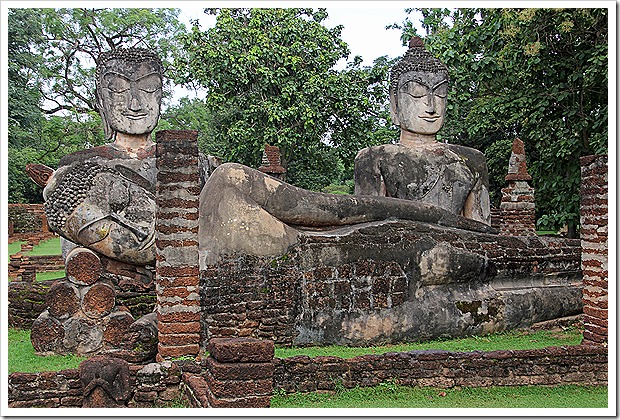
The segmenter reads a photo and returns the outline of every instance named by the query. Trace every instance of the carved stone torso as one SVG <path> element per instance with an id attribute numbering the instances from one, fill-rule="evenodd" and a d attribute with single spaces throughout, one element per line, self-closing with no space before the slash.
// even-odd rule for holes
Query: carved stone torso
<path id="1" fill-rule="evenodd" d="M 469 195 L 481 176 L 481 165 L 484 161 L 484 156 L 476 150 L 460 146 L 440 143 L 432 143 L 413 147 L 401 144 L 389 144 L 371 147 L 361 151 L 356 158 L 355 171 L 356 194 L 365 195 L 383 195 L 397 198 L 420 201 L 436 205 L 455 214 L 460 214 Z"/>
<path id="2" fill-rule="evenodd" d="M 103 145 L 78 151 L 65 156 L 59 161 L 59 168 L 66 165 L 70 165 L 79 162 L 93 161 L 101 165 L 109 167 L 118 171 L 124 176 L 141 187 L 153 193 L 155 192 L 156 177 L 157 171 L 155 160 L 155 144 L 151 145 L 139 151 L 137 157 L 132 157 L 122 148 L 113 143 Z"/>

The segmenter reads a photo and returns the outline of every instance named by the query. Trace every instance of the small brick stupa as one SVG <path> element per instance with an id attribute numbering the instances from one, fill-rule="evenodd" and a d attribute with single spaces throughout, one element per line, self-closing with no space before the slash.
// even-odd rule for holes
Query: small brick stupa
<path id="1" fill-rule="evenodd" d="M 508 173 L 504 179 L 509 182 L 507 187 L 502 189 L 502 198 L 500 206 L 501 221 L 500 224 L 500 234 L 508 236 L 529 236 L 536 235 L 535 222 L 535 206 L 534 189 L 527 183 L 533 179 L 527 170 L 524 146 L 523 140 L 516 138 L 513 143 L 511 156 L 509 162 L 508 169 Z"/>
<path id="2" fill-rule="evenodd" d="M 286 170 L 281 163 L 281 155 L 280 150 L 278 146 L 272 146 L 268 144 L 265 144 L 261 164 L 263 165 L 258 168 L 258 170 L 276 178 L 283 180 Z"/>

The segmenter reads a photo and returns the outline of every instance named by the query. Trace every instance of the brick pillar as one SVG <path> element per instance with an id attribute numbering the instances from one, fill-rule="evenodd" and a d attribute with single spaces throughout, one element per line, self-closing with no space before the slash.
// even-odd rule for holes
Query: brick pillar
<path id="1" fill-rule="evenodd" d="M 44 212 L 41 215 L 41 221 L 42 225 L 41 230 L 43 233 L 47 233 L 51 231 L 50 230 L 46 215 Z"/>
<path id="2" fill-rule="evenodd" d="M 209 344 L 210 355 L 206 360 L 206 369 L 204 375 L 206 386 L 206 398 L 210 407 L 241 407 L 256 408 L 269 407 L 273 390 L 274 356 L 274 341 L 249 338 L 213 338 Z"/>
<path id="3" fill-rule="evenodd" d="M 200 348 L 200 321 L 201 313 L 199 287 L 198 246 L 198 213 L 200 189 L 197 138 L 197 131 L 167 130 L 156 133 L 157 179 L 156 194 L 157 198 L 156 247 L 156 278 L 158 333 L 159 342 L 157 360 L 161 361 L 169 358 L 198 355 Z"/>
<path id="4" fill-rule="evenodd" d="M 527 171 L 524 146 L 523 142 L 517 138 L 513 143 L 512 151 L 509 163 L 508 173 L 505 179 L 509 183 L 507 187 L 502 189 L 502 197 L 500 207 L 500 235 L 511 236 L 532 236 L 536 235 L 535 222 L 535 208 L 534 189 L 527 183 L 533 179 Z"/>
<path id="5" fill-rule="evenodd" d="M 608 155 L 583 156 L 580 160 L 581 165 L 580 212 L 580 234 L 582 251 L 581 264 L 583 275 L 583 306 L 585 330 L 584 335 L 584 343 L 607 343 L 608 337 L 608 233 Z"/>

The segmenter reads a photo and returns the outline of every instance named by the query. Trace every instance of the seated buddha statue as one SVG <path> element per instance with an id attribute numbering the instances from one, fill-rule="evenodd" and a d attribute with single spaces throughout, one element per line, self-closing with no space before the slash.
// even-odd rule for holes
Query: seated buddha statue
<path id="1" fill-rule="evenodd" d="M 446 65 L 425 50 L 421 38 L 415 37 L 410 42 L 410 47 L 402 59 L 392 68 L 390 76 L 390 106 L 393 122 L 400 127 L 400 138 L 398 143 L 368 147 L 359 152 L 355 160 L 355 195 L 385 196 L 428 203 L 467 218 L 490 224 L 490 205 L 488 187 L 488 175 L 485 157 L 480 151 L 467 147 L 437 142 L 436 135 L 444 123 L 449 80 Z"/>

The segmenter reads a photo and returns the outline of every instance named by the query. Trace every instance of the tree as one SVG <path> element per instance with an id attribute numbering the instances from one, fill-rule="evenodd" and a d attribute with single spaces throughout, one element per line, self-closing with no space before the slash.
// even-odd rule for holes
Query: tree
<path id="1" fill-rule="evenodd" d="M 139 46 L 156 49 L 168 65 L 168 75 L 174 74 L 169 64 L 175 55 L 179 54 L 177 36 L 187 30 L 177 19 L 179 11 L 174 9 L 52 9 L 16 8 L 9 9 L 8 18 L 8 121 L 8 181 L 10 202 L 42 202 L 41 189 L 31 181 L 24 170 L 27 163 L 40 163 L 55 167 L 62 156 L 71 152 L 105 143 L 94 95 L 94 63 L 100 52 L 120 47 Z"/>
<path id="2" fill-rule="evenodd" d="M 343 72 L 332 69 L 337 62 L 348 57 L 348 47 L 340 38 L 341 26 L 330 29 L 321 24 L 328 17 L 324 9 L 205 9 L 207 13 L 216 14 L 216 25 L 202 33 L 196 24 L 183 43 L 188 56 L 177 64 L 182 72 L 178 81 L 185 83 L 194 81 L 208 90 L 205 104 L 212 119 L 210 133 L 213 142 L 224 146 L 222 158 L 255 167 L 259 165 L 264 143 L 279 146 L 288 167 L 287 180 L 305 188 L 318 189 L 342 177 L 352 176 L 352 166 L 355 153 L 375 139 L 371 134 L 386 123 L 381 121 L 387 96 L 383 87 L 385 79 L 384 61 L 373 68 L 362 68 L 360 59 L 354 59 Z"/>
<path id="3" fill-rule="evenodd" d="M 95 61 L 101 52 L 112 50 L 122 47 L 136 46 L 156 50 L 164 63 L 164 72 L 171 77 L 174 71 L 170 64 L 180 52 L 178 46 L 178 37 L 186 31 L 185 27 L 178 19 L 179 9 L 145 9 L 141 8 L 119 9 L 100 8 L 96 9 L 79 8 L 65 9 L 38 9 L 43 23 L 43 32 L 47 42 L 42 52 L 45 62 L 42 75 L 45 82 L 42 86 L 42 93 L 48 105 L 45 109 L 46 114 L 53 114 L 62 110 L 80 113 L 98 110 L 94 95 L 95 77 Z"/>
<path id="4" fill-rule="evenodd" d="M 579 184 L 580 180 L 579 157 L 590 154 L 607 153 L 608 41 L 607 9 L 586 9 L 421 9 L 427 48 L 447 64 L 451 77 L 451 87 L 446 124 L 440 135 L 448 141 L 479 148 L 494 165 L 490 168 L 494 198 L 498 201 L 513 138 L 518 137 L 525 141 L 529 168 L 536 191 L 539 228 L 558 228 L 566 224 L 574 231 L 579 219 Z M 417 33 L 408 18 L 402 25 L 392 25 L 402 29 L 404 41 Z"/>

